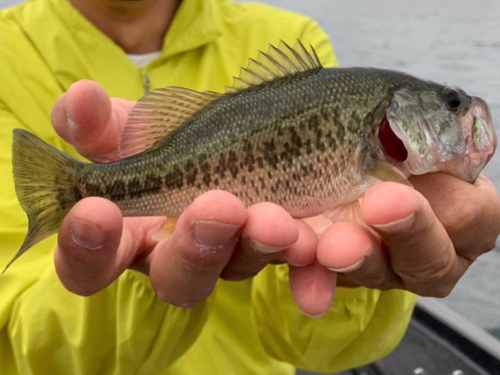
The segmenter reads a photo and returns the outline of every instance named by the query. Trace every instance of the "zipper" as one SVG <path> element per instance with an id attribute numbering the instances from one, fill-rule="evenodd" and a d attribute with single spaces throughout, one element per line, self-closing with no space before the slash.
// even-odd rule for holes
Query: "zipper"
<path id="1" fill-rule="evenodd" d="M 144 91 L 144 95 L 149 94 L 151 85 L 150 78 L 143 70 L 142 77 L 143 75 L 143 83 Z"/>

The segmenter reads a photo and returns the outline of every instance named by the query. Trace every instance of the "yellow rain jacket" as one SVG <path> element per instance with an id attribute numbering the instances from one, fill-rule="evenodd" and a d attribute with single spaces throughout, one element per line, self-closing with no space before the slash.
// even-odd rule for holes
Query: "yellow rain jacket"
<path id="1" fill-rule="evenodd" d="M 334 307 L 321 319 L 313 319 L 303 316 L 291 298 L 286 266 L 270 266 L 253 279 L 240 282 L 219 281 L 214 294 L 198 307 L 186 310 L 163 303 L 156 296 L 147 277 L 134 271 L 127 271 L 111 286 L 91 297 L 79 297 L 65 290 L 56 276 L 52 258 L 56 239 L 54 235 L 32 249 L 14 264 L 0 279 L 0 374 L 91 375 L 163 374 L 188 375 L 197 374 L 292 375 L 297 367 L 315 371 L 332 372 L 369 363 L 387 354 L 397 345 L 407 326 L 415 300 L 414 295 L 398 290 L 383 292 L 361 288 L 338 290 Z M 236 4 L 228 0 L 183 0 L 165 38 L 162 56 L 142 68 L 135 66 L 121 49 L 83 17 L 67 0 L 36 0 L 0 12 L 0 204 L 0 268 L 4 267 L 17 251 L 26 233 L 27 220 L 17 201 L 11 176 L 11 134 L 13 128 L 25 128 L 64 151 L 76 155 L 75 151 L 55 134 L 50 121 L 52 105 L 78 79 L 91 79 L 102 85 L 111 96 L 137 100 L 149 89 L 172 85 L 201 90 L 222 91 L 248 59 L 281 39 L 292 45 L 298 39 L 315 47 L 325 66 L 337 64 L 328 38 L 316 23 L 303 16 L 259 4 Z"/>

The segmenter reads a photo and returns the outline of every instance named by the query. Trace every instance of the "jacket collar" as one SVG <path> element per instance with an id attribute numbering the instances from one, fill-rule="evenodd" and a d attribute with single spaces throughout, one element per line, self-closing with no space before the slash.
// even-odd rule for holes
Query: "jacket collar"
<path id="1" fill-rule="evenodd" d="M 163 52 L 164 56 L 169 57 L 201 46 L 213 41 L 222 34 L 222 22 L 220 14 L 220 0 L 182 0 L 171 25 L 165 37 L 163 47 Z"/>
<path id="2" fill-rule="evenodd" d="M 181 1 L 167 33 L 165 36 L 162 51 L 164 57 L 170 57 L 180 53 L 194 49 L 206 44 L 214 40 L 222 34 L 222 21 L 220 13 L 220 7 L 223 0 L 181 0 Z M 104 36 L 97 28 L 72 6 L 69 0 L 49 0 L 62 19 L 67 21 L 67 27 L 73 31 L 76 35 L 81 35 L 82 38 Z M 85 39 L 84 43 L 89 41 Z"/>

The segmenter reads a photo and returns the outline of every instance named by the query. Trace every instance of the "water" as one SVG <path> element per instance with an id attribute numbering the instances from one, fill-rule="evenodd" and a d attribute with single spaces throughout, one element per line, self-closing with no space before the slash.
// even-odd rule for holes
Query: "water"
<path id="1" fill-rule="evenodd" d="M 422 0 L 418 1 L 408 0 L 266 0 L 267 3 L 303 13 L 318 21 L 330 36 L 342 66 L 371 66 L 402 70 L 420 76 L 461 86 L 470 93 L 483 97 L 490 105 L 496 124 L 500 123 L 500 2 L 496 0 Z M 496 276 L 500 267 L 500 245 L 496 250 L 480 258 L 461 280 L 451 295 L 442 301 L 465 317 L 500 337 L 500 284 Z M 493 158 L 486 170 L 492 180 L 500 189 L 500 157 Z M 19 1 L 11 0 L 0 0 L 0 7 L 9 6 Z"/>

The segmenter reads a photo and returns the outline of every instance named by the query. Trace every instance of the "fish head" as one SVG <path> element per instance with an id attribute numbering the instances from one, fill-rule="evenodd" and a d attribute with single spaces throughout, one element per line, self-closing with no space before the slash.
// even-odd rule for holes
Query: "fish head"
<path id="1" fill-rule="evenodd" d="M 395 91 L 386 112 L 385 123 L 379 128 L 379 139 L 386 158 L 407 175 L 418 175 L 439 171 L 448 173 L 469 182 L 474 182 L 495 151 L 497 142 L 490 111 L 485 101 L 477 97 L 468 96 L 461 88 L 432 84 L 427 87 L 418 89 L 408 87 Z M 385 133 L 393 133 L 388 137 Z"/>

